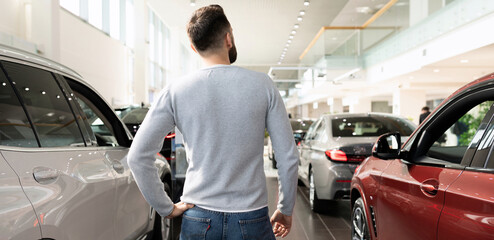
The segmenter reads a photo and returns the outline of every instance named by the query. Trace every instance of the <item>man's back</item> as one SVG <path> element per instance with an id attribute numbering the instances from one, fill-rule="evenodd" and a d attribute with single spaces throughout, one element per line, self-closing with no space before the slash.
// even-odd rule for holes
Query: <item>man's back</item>
<path id="1" fill-rule="evenodd" d="M 200 70 L 181 79 L 170 87 L 169 94 L 175 110 L 175 120 L 177 125 L 184 137 L 189 164 L 182 201 L 195 204 L 206 209 L 221 211 L 242 211 L 258 209 L 267 206 L 267 202 L 265 178 L 263 167 L 263 145 L 264 133 L 270 100 L 275 92 L 271 81 L 267 75 L 228 65 L 218 65 Z"/>

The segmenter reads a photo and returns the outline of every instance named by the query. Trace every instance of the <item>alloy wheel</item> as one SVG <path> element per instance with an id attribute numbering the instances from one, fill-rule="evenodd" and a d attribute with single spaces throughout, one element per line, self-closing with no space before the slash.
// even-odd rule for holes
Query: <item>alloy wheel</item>
<path id="1" fill-rule="evenodd" d="M 367 232 L 368 230 L 366 222 L 366 218 L 362 208 L 358 207 L 354 210 L 352 221 L 352 240 L 368 240 L 367 236 L 368 236 Z"/>
<path id="2" fill-rule="evenodd" d="M 309 200 L 311 209 L 315 208 L 314 207 L 315 191 L 314 177 L 313 174 L 312 169 L 310 170 L 309 181 L 310 181 L 309 188 Z"/>

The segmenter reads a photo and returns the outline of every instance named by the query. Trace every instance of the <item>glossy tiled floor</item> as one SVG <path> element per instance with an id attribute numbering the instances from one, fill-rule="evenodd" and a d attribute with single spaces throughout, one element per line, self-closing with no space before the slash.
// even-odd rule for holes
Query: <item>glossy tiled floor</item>
<path id="1" fill-rule="evenodd" d="M 292 232 L 284 239 L 291 240 L 315 240 L 322 239 L 337 240 L 350 239 L 350 217 L 351 213 L 350 204 L 348 200 L 328 202 L 327 209 L 322 213 L 315 213 L 310 210 L 309 201 L 309 191 L 307 187 L 299 185 L 296 203 L 293 216 Z M 265 168 L 267 177 L 267 181 L 270 215 L 276 208 L 278 187 L 276 171 L 271 168 L 270 161 L 266 157 L 265 164 Z"/>

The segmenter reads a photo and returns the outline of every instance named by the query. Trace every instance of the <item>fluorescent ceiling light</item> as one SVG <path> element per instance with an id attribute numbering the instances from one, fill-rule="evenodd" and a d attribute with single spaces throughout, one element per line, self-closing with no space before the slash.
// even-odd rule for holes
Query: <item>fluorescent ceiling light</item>
<path id="1" fill-rule="evenodd" d="M 436 73 L 441 71 L 438 69 L 435 69 L 432 71 Z"/>
<path id="2" fill-rule="evenodd" d="M 293 30 L 292 29 L 291 34 L 296 34 L 296 32 L 297 31 Z"/>
<path id="3" fill-rule="evenodd" d="M 283 51 L 287 51 L 288 49 L 286 46 L 283 50 Z"/>
<path id="4" fill-rule="evenodd" d="M 298 16 L 297 19 L 299 22 L 303 20 L 304 19 L 300 16 Z"/>
<path id="5" fill-rule="evenodd" d="M 359 69 L 361 68 L 357 68 L 350 70 L 350 71 L 343 74 L 333 79 L 333 82 L 336 82 L 350 76 L 351 75 L 361 70 Z"/>
<path id="6" fill-rule="evenodd" d="M 460 60 L 460 63 L 467 63 L 470 61 L 467 59 L 464 59 Z"/>
<path id="7" fill-rule="evenodd" d="M 286 42 L 290 44 L 292 41 L 291 39 L 290 39 Z"/>
<path id="8" fill-rule="evenodd" d="M 294 27 L 296 29 L 297 29 L 301 26 L 299 24 L 295 24 Z"/>
<path id="9" fill-rule="evenodd" d="M 290 34 L 289 39 L 293 39 L 294 37 L 295 36 L 291 35 Z"/>
<path id="10" fill-rule="evenodd" d="M 303 10 L 302 10 L 298 13 L 302 16 L 306 15 L 305 14 L 305 11 Z"/>
<path id="11" fill-rule="evenodd" d="M 305 0 L 304 2 L 304 6 L 309 6 L 310 3 L 309 0 Z"/>
<path id="12" fill-rule="evenodd" d="M 195 6 L 196 6 L 195 0 L 191 0 L 190 2 L 190 6 L 194 7 Z"/>
<path id="13" fill-rule="evenodd" d="M 280 65 L 281 63 L 281 61 L 280 61 L 276 64 Z"/>

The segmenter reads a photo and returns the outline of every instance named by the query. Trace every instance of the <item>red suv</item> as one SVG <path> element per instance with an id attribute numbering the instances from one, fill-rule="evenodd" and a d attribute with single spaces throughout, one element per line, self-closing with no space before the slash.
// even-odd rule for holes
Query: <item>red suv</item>
<path id="1" fill-rule="evenodd" d="M 464 86 L 449 97 L 424 121 L 402 146 L 400 140 L 401 136 L 397 133 L 390 133 L 380 136 L 373 148 L 373 155 L 365 160 L 356 171 L 352 180 L 351 189 L 352 219 L 352 239 L 422 239 L 494 239 L 494 105 L 494 73 Z"/>

